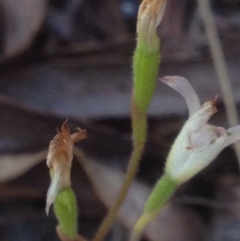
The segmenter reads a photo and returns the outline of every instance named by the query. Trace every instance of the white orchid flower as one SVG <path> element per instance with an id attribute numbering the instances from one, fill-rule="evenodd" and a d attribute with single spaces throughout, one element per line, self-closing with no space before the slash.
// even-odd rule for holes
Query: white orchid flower
<path id="1" fill-rule="evenodd" d="M 189 111 L 189 117 L 176 139 L 170 151 L 166 164 L 166 172 L 171 178 L 174 181 L 179 185 L 185 182 L 197 174 L 212 162 L 224 148 L 237 141 L 240 140 L 240 126 L 236 126 L 226 130 L 222 127 L 213 126 L 207 123 L 211 116 L 217 112 L 217 110 L 215 106 L 216 98 L 205 103 L 201 107 L 198 96 L 190 84 L 185 78 L 177 76 L 167 76 L 160 80 L 171 87 L 184 97 L 187 103 Z"/>

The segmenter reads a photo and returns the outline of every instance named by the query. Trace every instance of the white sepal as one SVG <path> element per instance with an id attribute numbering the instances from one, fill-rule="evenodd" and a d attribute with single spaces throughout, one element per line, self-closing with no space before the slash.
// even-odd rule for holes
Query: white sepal
<path id="1" fill-rule="evenodd" d="M 61 167 L 57 168 L 53 175 L 50 186 L 47 192 L 46 203 L 46 207 L 45 209 L 47 216 L 49 212 L 49 210 L 51 206 L 54 202 L 55 199 L 57 195 L 59 190 L 59 186 L 61 174 Z"/>
<path id="2" fill-rule="evenodd" d="M 173 76 L 174 77 L 169 76 L 162 79 L 162 81 L 179 92 L 185 99 L 188 104 L 190 115 L 189 119 L 186 122 L 176 139 L 170 151 L 166 164 L 165 170 L 175 183 L 181 184 L 187 181 L 201 171 L 211 163 L 225 147 L 239 140 L 240 140 L 240 126 L 231 127 L 227 132 L 223 127 L 216 127 L 207 123 L 211 116 L 217 112 L 215 106 L 216 98 L 205 103 L 197 111 L 198 99 L 195 92 L 185 78 Z M 191 114 L 195 108 L 195 112 Z"/>

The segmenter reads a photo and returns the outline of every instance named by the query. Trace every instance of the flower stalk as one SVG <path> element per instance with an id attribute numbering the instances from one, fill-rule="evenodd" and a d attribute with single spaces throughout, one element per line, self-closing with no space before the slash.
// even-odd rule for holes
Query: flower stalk
<path id="1" fill-rule="evenodd" d="M 138 14 L 137 29 L 137 42 L 136 49 L 134 53 L 133 62 L 133 79 L 134 83 L 133 90 L 133 95 L 132 102 L 136 105 L 132 105 L 132 108 L 138 108 L 139 112 L 145 113 L 152 99 L 153 94 L 156 86 L 156 80 L 157 78 L 160 60 L 160 42 L 159 37 L 157 33 L 157 29 L 163 17 L 164 12 L 166 4 L 166 0 L 144 0 L 140 6 Z"/>
<path id="2" fill-rule="evenodd" d="M 146 140 L 147 132 L 147 110 L 154 93 L 159 66 L 160 58 L 160 41 L 157 33 L 157 29 L 162 19 L 165 10 L 166 0 L 143 0 L 139 8 L 137 24 L 137 44 L 133 59 L 133 88 L 131 104 L 132 133 L 133 145 L 133 150 L 129 162 L 126 175 L 119 194 L 114 204 L 105 218 L 93 240 L 94 241 L 102 241 L 109 230 L 126 196 L 137 171 Z"/>
<path id="3" fill-rule="evenodd" d="M 133 229 L 130 239 L 130 241 L 138 241 L 146 225 L 150 223 L 156 217 L 172 196 L 176 190 L 178 186 L 178 184 L 172 180 L 172 179 L 166 172 L 160 179 L 155 186 L 145 204 L 144 210 L 142 215 L 138 220 Z"/>

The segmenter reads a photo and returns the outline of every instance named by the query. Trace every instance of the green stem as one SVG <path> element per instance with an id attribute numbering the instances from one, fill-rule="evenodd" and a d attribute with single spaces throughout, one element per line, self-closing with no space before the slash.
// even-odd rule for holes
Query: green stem
<path id="1" fill-rule="evenodd" d="M 146 137 L 146 131 L 147 127 L 146 114 L 141 113 L 141 114 L 133 108 L 131 108 L 135 111 L 132 111 L 133 129 L 133 140 L 134 144 L 132 153 L 129 162 L 128 168 L 119 194 L 114 204 L 109 211 L 107 215 L 101 225 L 98 231 L 93 240 L 94 241 L 98 241 L 103 240 L 103 239 L 109 230 L 127 194 L 130 186 L 133 180 L 138 169 L 139 163 L 143 149 Z M 140 129 L 140 132 L 136 131 Z"/>
<path id="2" fill-rule="evenodd" d="M 170 177 L 168 174 L 164 174 L 159 181 L 158 181 L 149 197 L 145 205 L 144 212 L 145 214 L 154 212 L 158 212 L 168 201 L 175 191 L 178 186 Z"/>
<path id="3" fill-rule="evenodd" d="M 134 226 L 130 239 L 130 241 L 138 241 L 145 227 L 153 220 L 154 220 L 159 213 L 169 200 L 174 193 L 178 185 L 174 182 L 172 180 L 166 173 L 157 183 L 154 188 L 147 201 L 145 205 L 144 212 L 137 222 Z"/>
<path id="4" fill-rule="evenodd" d="M 153 220 L 157 215 L 158 214 L 153 215 L 149 214 L 150 215 L 146 214 L 145 214 L 143 215 L 139 218 L 137 222 L 134 226 L 133 230 L 130 237 L 130 241 L 139 241 L 141 237 L 141 235 L 143 231 L 147 224 Z"/>
<path id="5" fill-rule="evenodd" d="M 156 41 L 155 48 L 149 50 L 149 46 L 144 42 L 138 41 L 137 47 L 134 54 L 133 63 L 133 75 L 134 83 L 132 97 L 131 115 L 132 119 L 132 126 L 133 148 L 132 154 L 130 158 L 126 175 L 124 180 L 119 194 L 113 206 L 109 211 L 93 240 L 94 241 L 101 241 L 105 236 L 109 230 L 122 204 L 125 199 L 128 192 L 130 186 L 133 180 L 138 169 L 139 164 L 140 160 L 146 140 L 147 128 L 147 115 L 146 111 L 152 99 L 153 94 L 155 89 L 158 70 L 160 58 L 159 47 L 159 40 L 157 35 L 155 35 Z"/>

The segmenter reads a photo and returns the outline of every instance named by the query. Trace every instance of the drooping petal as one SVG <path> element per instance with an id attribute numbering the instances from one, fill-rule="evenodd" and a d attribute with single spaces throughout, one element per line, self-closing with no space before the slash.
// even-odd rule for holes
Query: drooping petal
<path id="1" fill-rule="evenodd" d="M 163 78 L 160 80 L 178 92 L 185 100 L 187 104 L 189 112 L 189 116 L 192 116 L 195 112 L 199 110 L 201 105 L 200 106 L 200 101 L 195 91 L 186 78 L 178 76 L 167 76 Z"/>

